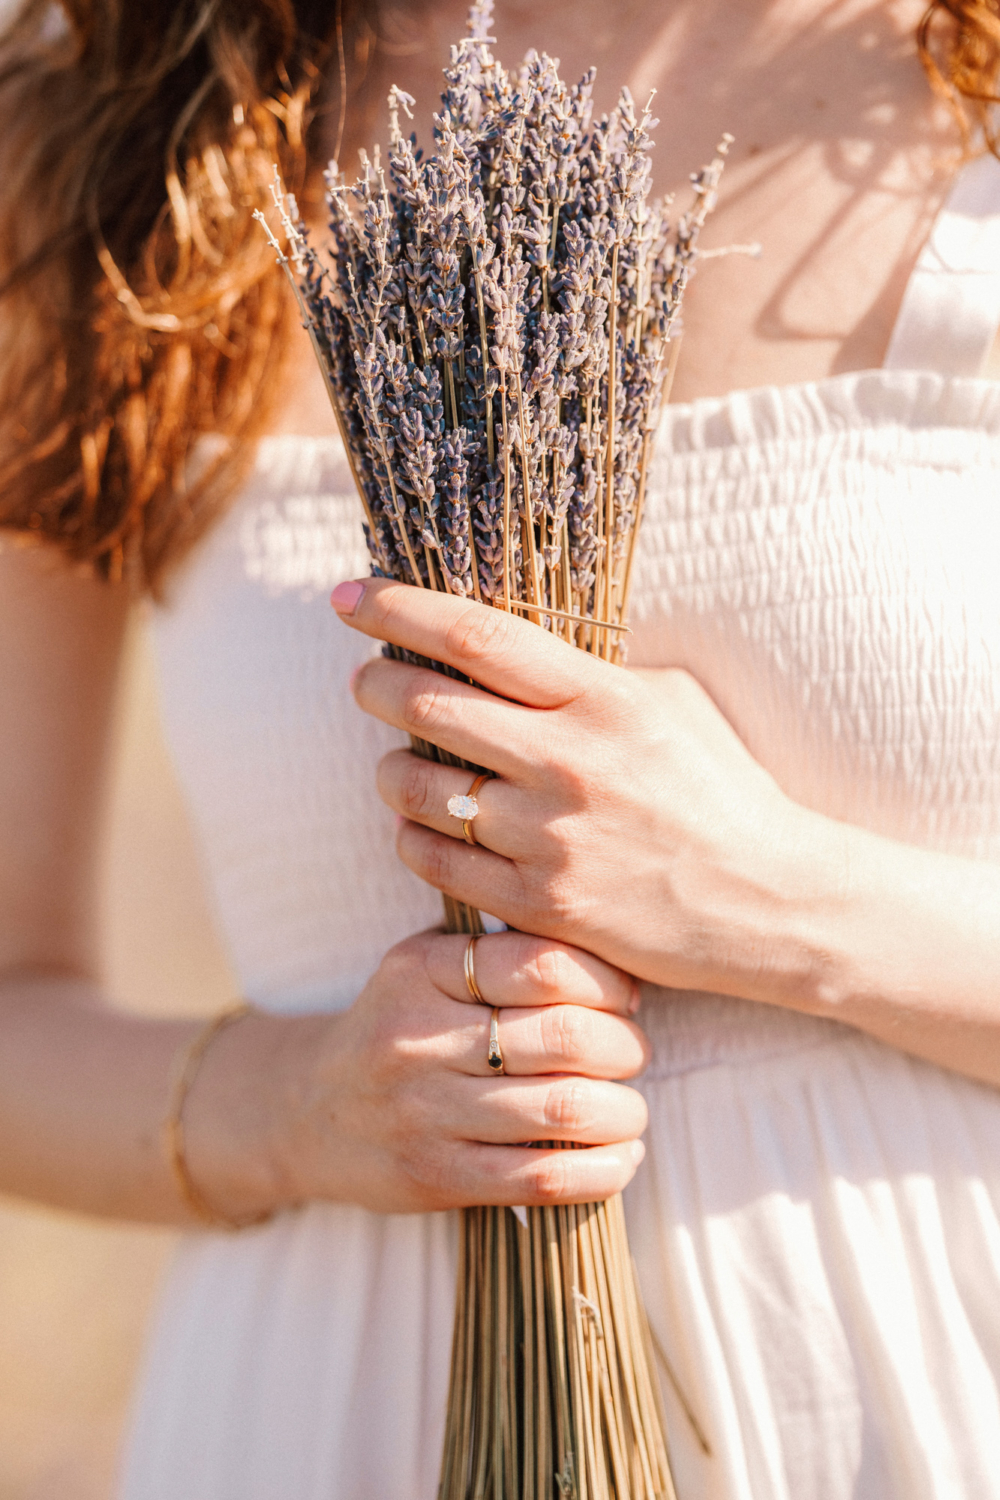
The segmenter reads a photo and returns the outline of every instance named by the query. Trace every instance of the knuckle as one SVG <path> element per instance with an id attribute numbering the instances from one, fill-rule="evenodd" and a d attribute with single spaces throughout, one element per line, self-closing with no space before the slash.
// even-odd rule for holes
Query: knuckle
<path id="1" fill-rule="evenodd" d="M 429 948 L 434 934 L 418 933 L 407 937 L 396 944 L 384 954 L 380 967 L 384 975 L 393 979 L 412 979 L 414 971 L 419 971 L 425 966 Z"/>
<path id="2" fill-rule="evenodd" d="M 572 1136 L 582 1131 L 588 1114 L 587 1090 L 582 1080 L 569 1078 L 556 1081 L 548 1088 L 543 1112 L 545 1128 Z"/>
<path id="3" fill-rule="evenodd" d="M 636 715 L 636 687 L 634 679 L 630 676 L 619 672 L 603 674 L 600 683 L 600 706 L 602 714 L 610 719 L 631 721 Z"/>
<path id="4" fill-rule="evenodd" d="M 588 906 L 586 883 L 570 870 L 551 874 L 543 881 L 541 890 L 532 893 L 544 906 L 548 930 L 565 937 L 580 930 L 587 922 Z"/>
<path id="5" fill-rule="evenodd" d="M 591 1037 L 591 1029 L 587 1012 L 574 1005 L 555 1005 L 542 1013 L 541 1022 L 543 1046 L 547 1058 L 568 1067 L 579 1068 L 587 1059 Z"/>
<path id="6" fill-rule="evenodd" d="M 594 776 L 593 757 L 582 757 L 578 760 L 574 754 L 568 755 L 562 746 L 554 748 L 543 760 L 543 766 L 549 785 L 558 797 L 559 805 L 570 817 L 586 810 L 594 798 Z M 562 823 L 552 832 L 559 835 L 562 842 L 569 842 L 569 829 Z"/>
<path id="7" fill-rule="evenodd" d="M 555 1203 L 565 1198 L 570 1191 L 571 1177 L 570 1171 L 571 1165 L 566 1159 L 571 1153 L 554 1152 L 547 1156 L 532 1168 L 531 1177 L 532 1196 L 542 1203 Z"/>
<path id="8" fill-rule="evenodd" d="M 431 809 L 432 797 L 430 784 L 431 777 L 428 765 L 415 758 L 405 769 L 400 787 L 400 799 L 402 810 L 406 816 L 412 819 L 419 819 L 427 815 Z"/>
<path id="9" fill-rule="evenodd" d="M 438 889 L 446 887 L 449 883 L 452 872 L 452 852 L 449 846 L 452 841 L 445 835 L 439 835 L 428 841 L 422 852 L 420 873 L 427 882 Z"/>
<path id="10" fill-rule="evenodd" d="M 404 981 L 414 962 L 414 956 L 406 950 L 406 945 L 402 944 L 390 950 L 384 955 L 379 968 L 379 981 L 392 992 Z"/>
<path id="11" fill-rule="evenodd" d="M 480 605 L 470 605 L 461 612 L 447 629 L 445 642 L 449 659 L 472 663 L 497 655 L 499 649 L 506 645 L 509 635 L 509 621 L 503 611 L 485 608 Z"/>
<path id="12" fill-rule="evenodd" d="M 559 995 L 567 990 L 574 965 L 565 949 L 541 939 L 532 939 L 526 957 L 526 968 L 537 987 L 546 994 Z"/>
<path id="13" fill-rule="evenodd" d="M 445 719 L 447 698 L 434 683 L 425 681 L 409 690 L 404 698 L 403 711 L 405 722 L 418 729 L 433 729 Z"/>

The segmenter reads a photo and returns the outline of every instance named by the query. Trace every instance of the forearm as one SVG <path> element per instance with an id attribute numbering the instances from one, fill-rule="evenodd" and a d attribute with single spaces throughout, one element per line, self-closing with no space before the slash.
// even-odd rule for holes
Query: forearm
<path id="1" fill-rule="evenodd" d="M 201 1029 L 201 1022 L 145 1019 L 112 1009 L 86 980 L 59 977 L 9 977 L 0 983 L 0 1190 L 61 1207 L 105 1216 L 181 1225 L 199 1222 L 177 1187 L 165 1142 L 164 1127 L 177 1060 Z M 185 1107 L 189 1165 L 202 1192 L 219 1213 L 238 1219 L 279 1205 L 283 1187 L 275 1171 L 277 1111 L 269 1080 L 279 1087 L 275 1058 L 283 1051 L 285 1021 L 255 1014 L 219 1035 L 207 1053 Z"/>
<path id="2" fill-rule="evenodd" d="M 760 969 L 755 996 L 844 1021 L 898 1048 L 995 1085 L 1000 1085 L 1000 866 L 921 850 L 804 812 L 799 822 L 799 845 L 789 865 L 798 894 L 784 903 L 788 948 L 797 958 L 772 983 Z"/>

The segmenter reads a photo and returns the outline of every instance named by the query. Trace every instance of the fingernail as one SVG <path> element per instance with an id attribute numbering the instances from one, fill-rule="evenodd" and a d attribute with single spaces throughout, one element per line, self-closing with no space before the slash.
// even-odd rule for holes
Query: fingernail
<path id="1" fill-rule="evenodd" d="M 644 1143 L 640 1140 L 635 1140 L 630 1143 L 634 1163 L 637 1167 L 642 1161 L 646 1153 L 646 1149 Z"/>
<path id="2" fill-rule="evenodd" d="M 350 674 L 348 682 L 349 691 L 353 693 L 356 681 L 361 670 L 363 664 L 360 664 L 354 668 Z"/>
<path id="3" fill-rule="evenodd" d="M 641 1003 L 641 997 L 639 985 L 637 980 L 632 979 L 632 994 L 628 1009 L 628 1015 L 634 1015 L 638 1010 Z"/>
<path id="4" fill-rule="evenodd" d="M 353 614 L 364 592 L 365 585 L 358 581 L 346 581 L 341 583 L 333 590 L 330 600 L 331 604 L 340 615 L 349 615 Z"/>
<path id="5" fill-rule="evenodd" d="M 398 813 L 394 815 L 395 819 L 395 824 L 397 831 L 403 826 L 406 820 L 403 816 Z"/>

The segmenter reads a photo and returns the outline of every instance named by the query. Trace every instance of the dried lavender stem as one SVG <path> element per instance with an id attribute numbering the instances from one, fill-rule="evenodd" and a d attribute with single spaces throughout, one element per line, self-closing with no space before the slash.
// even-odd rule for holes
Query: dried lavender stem
<path id="1" fill-rule="evenodd" d="M 606 617 L 610 617 L 613 611 L 613 546 L 615 511 L 615 440 L 617 381 L 617 295 L 619 246 L 617 238 L 612 253 L 610 306 L 609 311 L 609 352 L 607 405 L 608 413 L 608 435 L 606 469 L 606 509 L 605 530 L 607 549 L 606 595 L 603 610 Z"/>
<path id="2" fill-rule="evenodd" d="M 606 507 L 605 447 L 599 446 L 596 452 L 597 496 L 595 512 L 596 516 L 596 530 L 597 550 L 595 562 L 595 577 L 593 585 L 593 607 L 595 612 L 600 612 L 603 602 L 604 577 L 608 559 L 608 540 L 605 533 Z M 595 639 L 592 633 L 589 648 L 593 654 L 599 654 L 599 648 L 593 644 Z"/>
<path id="3" fill-rule="evenodd" d="M 562 1472 L 574 1445 L 569 1421 L 570 1403 L 566 1372 L 567 1349 L 563 1322 L 558 1312 L 564 1304 L 564 1291 L 560 1265 L 559 1236 L 557 1228 L 557 1210 L 547 1206 L 544 1210 L 548 1258 L 548 1268 L 550 1321 L 553 1326 L 556 1374 L 556 1410 L 557 1418 L 555 1427 L 557 1472 Z"/>
<path id="4" fill-rule="evenodd" d="M 522 387 L 520 373 L 515 370 L 515 392 L 521 435 L 522 501 L 528 563 L 532 594 L 532 603 L 537 604 L 543 602 L 538 575 L 527 451 L 526 423 Z"/>
<path id="5" fill-rule="evenodd" d="M 571 608 L 573 595 L 572 586 L 568 521 L 564 519 L 560 541 L 562 553 L 560 570 L 562 575 L 563 589 L 563 600 L 566 608 L 563 616 L 572 617 L 569 613 Z M 572 626 L 567 626 L 566 639 L 572 641 Z"/>
<path id="6" fill-rule="evenodd" d="M 511 511 L 510 498 L 509 443 L 508 433 L 506 369 L 501 371 L 501 397 L 503 452 L 503 479 L 504 483 L 503 506 L 503 607 L 509 613 L 511 609 L 511 597 L 510 586 L 511 580 L 510 555 L 511 543 L 510 520 Z"/>
<path id="7" fill-rule="evenodd" d="M 645 1323 L 648 1332 L 651 1351 L 659 1361 L 669 1384 L 678 1402 L 681 1407 L 702 1452 L 708 1457 L 712 1456 L 712 1447 L 701 1423 L 691 1404 L 671 1362 L 667 1356 L 655 1331 L 647 1316 Z"/>
<path id="8" fill-rule="evenodd" d="M 563 1212 L 567 1222 L 564 1236 L 563 1255 L 566 1280 L 570 1289 L 572 1311 L 570 1336 L 568 1342 L 570 1381 L 575 1407 L 581 1414 L 581 1431 L 576 1434 L 578 1451 L 581 1459 L 576 1478 L 581 1497 L 589 1492 L 588 1475 L 594 1473 L 596 1458 L 590 1406 L 584 1396 L 587 1367 L 586 1333 L 580 1311 L 579 1290 L 582 1279 L 579 1252 L 580 1216 L 576 1205 L 570 1205 Z M 594 1500 L 605 1500 L 598 1496 Z"/>
<path id="9" fill-rule="evenodd" d="M 460 423 L 455 390 L 453 363 L 450 359 L 444 359 L 445 375 L 445 393 L 450 403 L 451 417 L 451 427 L 453 431 Z"/>
<path id="10" fill-rule="evenodd" d="M 632 634 L 631 628 L 621 623 L 596 619 L 592 616 L 575 614 L 556 609 L 546 602 L 534 603 L 526 601 L 512 600 L 510 609 L 572 622 L 576 624 L 591 625 L 596 628 L 628 635 Z"/>
<path id="11" fill-rule="evenodd" d="M 529 1216 L 529 1224 L 532 1236 L 532 1288 L 538 1296 L 540 1304 L 536 1311 L 536 1348 L 539 1392 L 545 1392 L 545 1399 L 548 1403 L 550 1388 L 550 1375 L 547 1348 L 547 1323 L 544 1304 L 545 1276 L 542 1237 L 542 1216 L 536 1212 Z M 546 1496 L 546 1490 L 551 1485 L 552 1459 L 551 1443 L 552 1435 L 550 1423 L 546 1421 L 540 1425 L 536 1458 L 536 1484 L 539 1500 Z"/>
<path id="12" fill-rule="evenodd" d="M 387 475 L 391 501 L 396 518 L 407 561 L 412 575 L 412 581 L 420 587 L 424 587 L 423 580 L 416 562 L 408 534 L 404 515 L 401 508 L 384 434 L 384 430 L 378 414 L 377 408 L 373 408 L 372 415 L 378 437 L 379 455 L 382 459 Z"/>

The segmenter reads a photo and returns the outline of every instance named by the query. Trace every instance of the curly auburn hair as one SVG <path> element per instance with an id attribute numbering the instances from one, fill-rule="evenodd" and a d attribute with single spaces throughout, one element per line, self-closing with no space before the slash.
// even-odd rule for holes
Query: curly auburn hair
<path id="1" fill-rule="evenodd" d="M 973 127 L 979 127 L 990 150 L 998 156 L 998 135 L 993 120 L 993 107 L 1000 102 L 997 90 L 1000 77 L 1000 3 L 996 0 L 932 0 L 918 27 L 917 40 L 921 60 L 935 90 L 953 106 L 967 147 L 971 139 Z"/>
<path id="2" fill-rule="evenodd" d="M 0 525 L 56 543 L 69 557 L 154 589 L 166 567 L 201 536 L 221 506 L 267 417 L 290 310 L 281 278 L 251 214 L 270 205 L 268 186 L 276 160 L 290 185 L 301 187 L 325 69 L 340 94 L 320 102 L 344 112 L 346 63 L 372 42 L 369 0 L 61 0 L 63 24 L 49 0 L 25 0 L 0 43 L 0 269 L 3 362 L 0 371 Z M 229 439 L 216 459 L 193 478 L 191 447 L 207 432 Z"/>
<path id="3" fill-rule="evenodd" d="M 0 269 L 3 363 L 0 372 L 0 526 L 55 543 L 72 559 L 154 592 L 171 564 L 196 542 L 222 508 L 266 423 L 292 313 L 270 251 L 251 220 L 255 207 L 266 207 L 273 162 L 280 161 L 285 180 L 301 187 L 307 170 L 310 125 L 325 75 L 332 75 L 342 122 L 348 64 L 373 43 L 375 0 L 61 0 L 62 25 L 54 25 L 51 0 L 23 0 L 0 43 Z M 978 122 L 995 148 L 990 122 L 1000 70 L 1000 0 L 933 0 L 921 23 L 917 43 L 933 84 L 955 104 L 967 133 Z M 190 456 L 197 439 L 211 432 L 229 439 L 220 455 L 195 475 Z"/>

